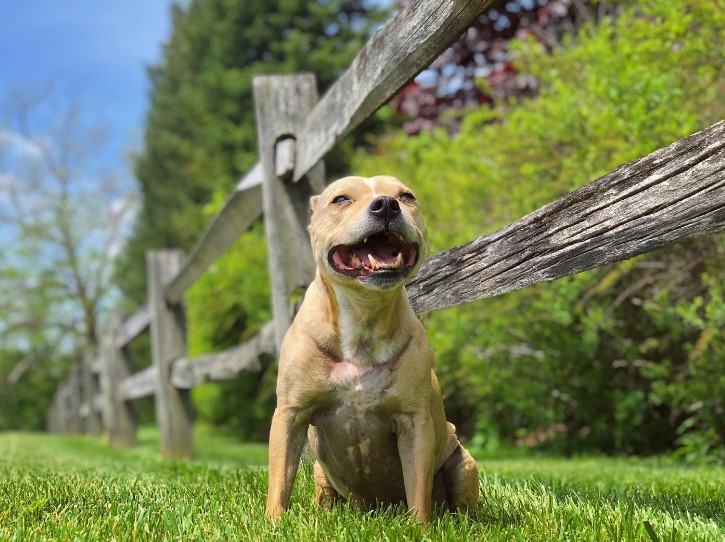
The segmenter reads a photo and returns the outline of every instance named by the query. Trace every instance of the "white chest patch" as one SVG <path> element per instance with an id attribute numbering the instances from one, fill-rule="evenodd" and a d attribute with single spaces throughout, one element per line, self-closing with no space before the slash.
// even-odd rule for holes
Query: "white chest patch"
<path id="1" fill-rule="evenodd" d="M 371 319 L 361 318 L 359 313 L 351 309 L 346 298 L 340 291 L 337 296 L 340 308 L 341 326 L 341 343 L 344 361 L 349 361 L 363 366 L 368 365 L 373 365 L 387 362 L 395 352 L 392 344 L 382 337 L 375 319 Z"/>
<path id="2" fill-rule="evenodd" d="M 364 366 L 354 363 L 346 361 L 341 361 L 333 365 L 330 371 L 329 380 L 336 387 L 357 392 L 362 392 L 379 393 L 385 388 L 388 383 L 390 374 L 390 369 L 386 366 L 382 365 Z"/>
<path id="3" fill-rule="evenodd" d="M 343 355 L 345 360 L 365 366 L 370 365 L 378 365 L 387 362 L 394 354 L 392 345 L 388 342 L 380 339 L 378 334 L 373 327 L 367 328 L 360 326 L 361 327 L 351 329 L 348 333 L 343 333 L 342 340 Z"/>

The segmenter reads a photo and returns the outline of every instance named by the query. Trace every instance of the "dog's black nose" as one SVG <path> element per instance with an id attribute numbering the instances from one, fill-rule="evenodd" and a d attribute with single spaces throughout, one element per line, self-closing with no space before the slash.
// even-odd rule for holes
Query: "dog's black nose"
<path id="1" fill-rule="evenodd" d="M 395 198 L 388 196 L 382 196 L 373 200 L 369 206 L 369 211 L 373 216 L 381 218 L 388 222 L 397 216 L 401 213 L 400 207 L 398 202 Z"/>

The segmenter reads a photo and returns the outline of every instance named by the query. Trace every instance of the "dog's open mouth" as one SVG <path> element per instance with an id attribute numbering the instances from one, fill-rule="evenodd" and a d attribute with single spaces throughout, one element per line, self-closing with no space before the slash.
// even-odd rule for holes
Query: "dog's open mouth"
<path id="1" fill-rule="evenodd" d="M 354 245 L 338 245 L 331 250 L 329 256 L 330 263 L 336 271 L 348 275 L 357 276 L 362 278 L 374 274 L 387 274 L 398 273 L 403 274 L 415 266 L 418 252 L 416 243 L 407 243 L 401 236 L 394 233 L 382 232 L 371 236 Z"/>

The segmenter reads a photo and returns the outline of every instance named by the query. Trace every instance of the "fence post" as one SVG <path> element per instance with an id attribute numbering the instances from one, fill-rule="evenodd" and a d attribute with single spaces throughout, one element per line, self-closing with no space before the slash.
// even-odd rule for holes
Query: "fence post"
<path id="1" fill-rule="evenodd" d="M 83 397 L 84 409 L 86 412 L 84 428 L 85 433 L 96 436 L 101 434 L 101 419 L 96 407 L 96 397 L 98 394 L 98 380 L 95 371 L 95 352 L 91 350 L 86 350 L 83 354 L 82 367 L 83 389 Z"/>
<path id="2" fill-rule="evenodd" d="M 147 278 L 153 364 L 156 368 L 157 384 L 155 398 L 156 421 L 160 432 L 162 455 L 166 457 L 191 457 L 194 451 L 193 446 L 190 390 L 176 389 L 170 381 L 171 365 L 174 360 L 186 355 L 186 330 L 184 309 L 182 304 L 168 305 L 165 295 L 165 286 L 176 274 L 181 267 L 184 253 L 180 250 L 159 250 L 146 252 Z"/>
<path id="3" fill-rule="evenodd" d="M 69 387 L 69 377 L 59 385 L 58 398 L 58 432 L 64 433 L 68 432 L 70 426 L 68 393 Z"/>
<path id="4" fill-rule="evenodd" d="M 316 81 L 314 75 L 302 74 L 289 76 L 259 76 L 254 78 L 254 97 L 259 153 L 264 175 L 262 190 L 265 229 L 268 243 L 268 265 L 270 274 L 277 352 L 293 316 L 292 296 L 302 293 L 314 277 L 315 265 L 311 254 L 307 225 L 309 213 L 309 200 L 312 195 L 321 191 L 324 185 L 324 168 L 322 161 L 297 183 L 291 182 L 294 169 L 295 134 L 299 132 L 306 117 L 317 101 Z"/>
<path id="5" fill-rule="evenodd" d="M 122 325 L 122 315 L 118 310 L 110 313 L 103 338 L 100 361 L 100 383 L 102 398 L 102 416 L 105 437 L 108 443 L 119 449 L 125 449 L 136 446 L 137 442 L 136 431 L 136 420 L 131 404 L 124 399 L 121 393 L 120 385 L 131 373 L 130 357 L 126 348 L 119 344 L 119 337 Z"/>
<path id="6" fill-rule="evenodd" d="M 68 431 L 72 433 L 83 433 L 83 421 L 81 413 L 82 408 L 82 387 L 81 370 L 79 362 L 75 362 L 70 370 L 68 404 L 69 409 L 68 414 Z"/>
<path id="7" fill-rule="evenodd" d="M 61 395 L 62 383 L 59 383 L 53 396 L 53 398 L 49 408 L 46 424 L 47 431 L 53 433 L 57 433 L 61 431 L 60 417 L 61 413 Z"/>

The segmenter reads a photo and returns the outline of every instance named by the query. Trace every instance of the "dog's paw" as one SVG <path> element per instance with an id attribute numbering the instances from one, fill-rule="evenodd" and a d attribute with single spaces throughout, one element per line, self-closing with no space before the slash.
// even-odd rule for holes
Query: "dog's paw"
<path id="1" fill-rule="evenodd" d="M 267 505 L 265 512 L 265 516 L 270 519 L 274 521 L 280 519 L 284 511 L 284 509 L 280 506 Z"/>

